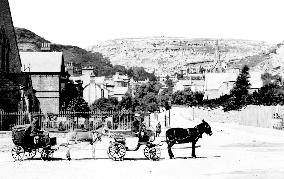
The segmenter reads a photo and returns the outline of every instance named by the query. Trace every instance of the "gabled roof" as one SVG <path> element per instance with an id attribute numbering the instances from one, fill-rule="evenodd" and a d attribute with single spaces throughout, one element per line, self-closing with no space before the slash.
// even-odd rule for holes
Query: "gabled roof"
<path id="1" fill-rule="evenodd" d="M 22 71 L 25 72 L 61 72 L 61 66 L 63 62 L 63 53 L 61 52 L 20 52 L 20 56 L 22 63 Z"/>

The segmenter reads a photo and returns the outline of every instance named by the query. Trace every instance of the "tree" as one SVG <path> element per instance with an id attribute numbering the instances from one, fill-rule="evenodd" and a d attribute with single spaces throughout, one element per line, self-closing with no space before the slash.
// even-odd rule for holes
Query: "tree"
<path id="1" fill-rule="evenodd" d="M 173 82 L 167 74 L 165 83 L 167 86 L 168 87 L 173 87 Z"/>
<path id="2" fill-rule="evenodd" d="M 65 87 L 62 89 L 60 97 L 60 104 L 61 110 L 67 110 L 68 107 L 70 102 L 74 99 L 82 97 L 82 95 L 81 91 L 82 91 L 80 83 L 79 85 L 75 84 L 70 81 L 68 82 L 70 83 L 66 83 Z"/>
<path id="3" fill-rule="evenodd" d="M 143 84 L 135 89 L 135 91 L 134 96 L 135 94 L 134 100 L 135 111 L 153 112 L 159 109 L 159 101 L 158 94 L 161 87 L 161 85 L 157 82 L 155 81 L 151 82 L 150 80 L 150 82 Z"/>
<path id="4" fill-rule="evenodd" d="M 118 105 L 119 103 L 117 99 L 118 98 L 101 98 L 97 100 L 91 105 L 91 110 L 109 111 L 116 111 L 118 109 Z"/>
<path id="5" fill-rule="evenodd" d="M 282 83 L 282 79 L 281 76 L 277 75 L 272 75 L 269 73 L 265 73 L 261 75 L 261 80 L 262 78 L 263 84 L 264 86 L 270 84 L 274 84 L 279 85 Z"/>
<path id="6" fill-rule="evenodd" d="M 90 110 L 88 105 L 86 101 L 83 98 L 79 97 L 80 98 L 75 98 L 71 100 L 67 108 L 67 111 L 78 112 L 88 112 Z"/>
<path id="7" fill-rule="evenodd" d="M 229 105 L 234 105 L 230 108 L 233 109 L 241 109 L 245 104 L 246 106 L 246 99 L 248 96 L 248 91 L 251 85 L 249 82 L 249 67 L 245 65 L 242 69 L 241 73 L 238 76 L 233 88 L 230 92 L 231 98 L 233 99 Z"/>
<path id="8" fill-rule="evenodd" d="M 131 95 L 130 93 L 126 93 L 122 98 L 122 99 L 119 103 L 119 109 L 122 110 L 122 109 L 129 110 L 133 111 L 135 108 L 134 104 L 134 100 Z"/>
<path id="9" fill-rule="evenodd" d="M 203 100 L 203 98 L 204 94 L 200 92 L 194 92 L 189 88 L 187 88 L 183 91 L 179 91 L 175 92 L 172 96 L 172 100 L 173 104 L 184 105 L 193 106 L 197 106 L 202 104 Z"/>

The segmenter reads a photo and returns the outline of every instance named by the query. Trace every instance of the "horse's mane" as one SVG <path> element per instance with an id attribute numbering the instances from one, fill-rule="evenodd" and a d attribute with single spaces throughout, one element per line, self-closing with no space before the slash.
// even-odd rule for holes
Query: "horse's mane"
<path id="1" fill-rule="evenodd" d="M 205 124 L 203 122 L 199 124 L 194 127 L 195 128 L 199 130 L 200 130 L 200 128 Z"/>
<path id="2" fill-rule="evenodd" d="M 199 138 L 202 138 L 202 135 L 204 131 L 200 130 L 204 127 L 205 124 L 203 122 L 199 124 L 194 127 L 196 130 L 197 128 L 197 132 L 199 133 Z"/>

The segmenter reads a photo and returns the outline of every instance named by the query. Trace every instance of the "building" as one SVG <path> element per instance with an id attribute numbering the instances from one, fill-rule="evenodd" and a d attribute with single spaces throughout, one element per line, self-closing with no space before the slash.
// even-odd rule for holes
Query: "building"
<path id="1" fill-rule="evenodd" d="M 0 0 L 0 64 L 0 112 L 21 112 L 38 110 L 37 103 L 32 86 L 31 80 L 28 75 L 23 74 L 21 71 L 21 62 L 17 44 L 16 37 L 9 6 L 8 0 Z M 10 115 L 2 116 L 1 114 L 0 119 L 0 130 L 9 130 L 11 125 L 15 122 L 15 118 Z"/>
<path id="2" fill-rule="evenodd" d="M 70 79 L 75 83 L 79 81 L 82 82 L 83 92 L 83 97 L 86 102 L 90 105 L 91 105 L 97 100 L 101 98 L 108 98 L 112 97 L 116 98 L 120 101 L 125 94 L 129 91 L 130 85 L 130 79 L 125 75 L 121 75 L 117 73 L 110 78 L 106 78 L 105 76 L 96 77 L 93 72 L 94 72 L 94 70 L 91 66 L 87 68 L 82 68 L 82 75 L 80 76 L 71 76 Z"/>
<path id="3" fill-rule="evenodd" d="M 238 74 L 234 73 L 207 73 L 205 74 L 204 99 L 213 99 L 218 98 L 223 95 L 228 94 L 229 94 L 230 90 L 231 88 L 232 90 L 233 85 L 237 78 Z"/>
<path id="4" fill-rule="evenodd" d="M 60 94 L 62 90 L 65 86 L 66 81 L 67 82 L 65 70 L 63 54 L 62 52 L 20 52 L 20 56 L 22 61 L 22 67 L 23 73 L 27 74 L 31 76 L 33 88 L 36 90 L 36 96 L 40 103 L 40 108 L 43 113 L 58 113 L 60 110 Z"/>
<path id="5" fill-rule="evenodd" d="M 88 104 L 88 105 L 92 105 L 95 101 L 101 98 L 108 98 L 109 94 L 109 89 L 108 91 L 107 86 L 105 82 L 105 78 L 104 76 L 100 77 L 95 77 L 93 74 L 92 76 L 91 74 L 89 83 L 83 87 L 83 97 Z"/>
<path id="6" fill-rule="evenodd" d="M 76 64 L 72 62 L 68 62 L 70 63 L 66 63 L 65 67 L 65 71 L 68 72 L 69 75 L 71 76 L 82 75 L 82 69 L 80 64 Z"/>
<path id="7" fill-rule="evenodd" d="M 204 94 L 204 99 L 214 99 L 226 94 L 229 94 L 231 89 L 233 89 L 233 88 L 238 76 L 238 73 L 209 73 L 205 74 Z M 263 83 L 261 77 L 261 73 L 259 72 L 249 72 L 250 77 L 249 81 L 251 85 L 249 91 L 251 93 L 257 90 L 263 86 Z"/>

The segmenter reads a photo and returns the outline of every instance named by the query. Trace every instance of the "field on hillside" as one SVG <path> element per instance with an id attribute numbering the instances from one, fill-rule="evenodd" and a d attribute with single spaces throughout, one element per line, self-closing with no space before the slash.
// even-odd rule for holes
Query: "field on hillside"
<path id="1" fill-rule="evenodd" d="M 259 128 L 239 125 L 232 123 L 207 122 L 212 126 L 213 136 L 204 135 L 197 143 L 198 147 L 196 151 L 197 158 L 191 158 L 191 151 L 190 144 L 183 144 L 175 145 L 173 149 L 176 159 L 169 159 L 166 144 L 161 146 L 162 152 L 162 158 L 158 161 L 149 161 L 144 157 L 142 148 L 136 152 L 127 152 L 124 161 L 112 161 L 107 157 L 106 149 L 109 145 L 109 138 L 103 138 L 101 143 L 96 144 L 96 159 L 92 158 L 90 145 L 79 145 L 72 150 L 72 161 L 65 160 L 65 150 L 64 146 L 54 153 L 54 160 L 50 161 L 41 161 L 37 155 L 35 159 L 15 162 L 11 156 L 10 149 L 13 145 L 10 137 L 4 137 L 0 138 L 0 158 L 1 178 L 72 178 L 148 178 L 222 178 L 284 178 L 284 131 L 275 130 L 266 128 Z M 200 123 L 199 119 L 192 120 L 191 114 L 186 109 L 174 109 L 171 114 L 171 127 L 192 127 Z M 137 139 L 133 138 L 127 138 L 127 145 L 131 147 L 135 146 Z M 164 134 L 167 129 L 162 128 L 162 136 L 156 139 L 157 142 L 165 139 Z M 64 142 L 64 138 L 58 138 L 59 143 Z"/>

